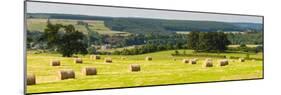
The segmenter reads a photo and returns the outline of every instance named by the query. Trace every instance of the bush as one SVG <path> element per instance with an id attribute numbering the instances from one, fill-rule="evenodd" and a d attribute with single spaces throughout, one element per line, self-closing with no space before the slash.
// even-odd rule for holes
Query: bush
<path id="1" fill-rule="evenodd" d="M 96 51 L 95 47 L 89 47 L 87 48 L 88 54 L 95 54 L 96 52 Z"/>
<path id="2" fill-rule="evenodd" d="M 240 48 L 246 48 L 247 47 L 246 44 L 240 44 Z"/>

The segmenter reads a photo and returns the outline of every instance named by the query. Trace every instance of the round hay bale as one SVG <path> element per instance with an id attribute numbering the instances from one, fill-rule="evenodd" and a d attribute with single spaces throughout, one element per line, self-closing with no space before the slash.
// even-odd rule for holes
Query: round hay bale
<path id="1" fill-rule="evenodd" d="M 239 58 L 239 62 L 245 62 L 245 59 L 243 58 Z"/>
<path id="2" fill-rule="evenodd" d="M 190 64 L 196 64 L 197 62 L 197 61 L 193 59 L 193 60 L 190 61 Z"/>
<path id="3" fill-rule="evenodd" d="M 29 74 L 31 75 L 27 75 L 26 84 L 29 85 L 35 85 L 36 83 L 36 78 L 34 74 Z"/>
<path id="4" fill-rule="evenodd" d="M 139 64 L 132 64 L 130 67 L 132 72 L 139 72 L 141 69 Z"/>
<path id="5" fill-rule="evenodd" d="M 220 60 L 218 64 L 218 66 L 225 66 L 229 64 L 228 60 L 226 59 L 222 59 L 224 60 Z"/>
<path id="6" fill-rule="evenodd" d="M 202 67 L 213 67 L 213 65 L 212 61 L 206 61 L 204 62 Z"/>
<path id="7" fill-rule="evenodd" d="M 59 73 L 59 79 L 62 80 L 75 78 L 75 72 L 72 70 L 60 70 Z"/>
<path id="8" fill-rule="evenodd" d="M 97 75 L 97 71 L 95 67 L 86 67 L 82 69 L 82 73 L 87 76 L 90 75 Z"/>
<path id="9" fill-rule="evenodd" d="M 97 55 L 92 55 L 91 54 L 90 59 L 94 60 L 98 60 L 101 59 L 101 56 Z"/>
<path id="10" fill-rule="evenodd" d="M 152 59 L 152 57 L 148 56 L 144 59 L 147 61 L 151 61 Z"/>
<path id="11" fill-rule="evenodd" d="M 112 59 L 110 58 L 105 58 L 104 62 L 105 60 L 105 63 L 112 63 Z"/>
<path id="12" fill-rule="evenodd" d="M 183 59 L 183 61 L 181 62 L 185 63 L 189 63 L 189 59 Z"/>
<path id="13" fill-rule="evenodd" d="M 82 58 L 76 58 L 75 57 L 74 62 L 78 64 L 82 64 L 83 62 Z"/>
<path id="14" fill-rule="evenodd" d="M 51 60 L 50 63 L 51 66 L 60 66 L 60 60 Z"/>

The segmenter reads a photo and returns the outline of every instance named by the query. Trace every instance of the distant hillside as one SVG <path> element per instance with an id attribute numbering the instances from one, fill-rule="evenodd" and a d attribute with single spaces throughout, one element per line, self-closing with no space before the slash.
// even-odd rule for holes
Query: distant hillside
<path id="1" fill-rule="evenodd" d="M 65 19 L 86 20 L 99 20 L 104 21 L 105 26 L 109 28 L 114 31 L 125 31 L 133 33 L 161 33 L 159 34 L 166 33 L 172 33 L 178 31 L 202 31 L 206 32 L 217 31 L 244 31 L 249 30 L 258 31 L 262 31 L 262 24 L 252 23 L 229 23 L 225 22 L 207 21 L 202 21 L 182 20 L 172 20 L 158 19 L 138 18 L 133 18 L 113 17 L 89 16 L 85 15 L 81 15 L 61 14 L 57 14 L 37 13 L 28 13 L 27 16 L 29 18 L 40 18 L 61 19 Z"/>
<path id="2" fill-rule="evenodd" d="M 262 30 L 263 26 L 262 24 L 254 23 L 232 23 L 232 24 L 241 28 L 247 29 L 258 30 Z"/>

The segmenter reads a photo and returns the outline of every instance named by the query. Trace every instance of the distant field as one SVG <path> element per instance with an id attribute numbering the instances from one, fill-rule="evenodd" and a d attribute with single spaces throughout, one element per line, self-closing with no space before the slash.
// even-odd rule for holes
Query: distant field
<path id="1" fill-rule="evenodd" d="M 134 46 L 130 46 L 118 48 L 114 48 L 103 50 L 99 50 L 99 51 L 112 52 L 117 51 L 121 51 L 125 49 L 132 49 L 139 46 L 143 46 L 141 45 L 132 45 Z"/>
<path id="2" fill-rule="evenodd" d="M 240 47 L 240 45 L 228 45 L 228 47 L 232 47 L 237 48 L 235 47 Z M 249 44 L 245 46 L 250 47 L 256 47 L 261 45 L 249 45 Z"/>
<path id="3" fill-rule="evenodd" d="M 29 86 L 27 86 L 27 92 L 30 93 L 48 92 L 57 91 L 82 90 L 89 89 L 112 88 L 119 87 L 146 86 L 151 85 L 159 85 L 168 84 L 185 83 L 200 82 L 217 81 L 258 78 L 262 78 L 262 61 L 254 60 L 256 61 L 248 60 L 242 63 L 238 62 L 237 59 L 230 59 L 230 65 L 223 67 L 217 67 L 216 65 L 219 58 L 212 58 L 214 63 L 215 67 L 209 68 L 202 68 L 203 61 L 205 60 L 205 57 L 196 57 L 199 58 L 198 64 L 193 65 L 187 64 L 182 63 L 182 59 L 187 58 L 194 58 L 192 57 L 172 57 L 171 54 L 175 52 L 172 50 L 168 51 L 164 51 L 158 52 L 139 55 L 122 56 L 116 55 L 101 55 L 102 59 L 94 61 L 89 59 L 89 55 L 84 56 L 78 55 L 79 57 L 83 58 L 84 64 L 77 64 L 73 63 L 73 58 L 68 58 L 62 57 L 58 54 L 33 54 L 30 52 L 28 52 L 27 57 L 27 73 L 32 73 L 36 75 L 37 81 L 38 84 Z M 73 69 L 76 74 L 76 79 L 64 80 L 60 80 L 57 78 L 59 69 Z M 81 70 L 83 67 L 87 67 L 89 66 L 96 67 L 98 71 L 98 75 L 92 76 L 86 76 L 82 75 Z M 141 64 L 141 72 L 130 72 L 129 68 L 130 64 Z M 58 59 L 62 61 L 61 66 L 55 67 L 50 66 L 49 63 L 53 59 Z M 240 57 L 246 57 L 245 53 L 223 53 L 219 55 L 222 55 Z M 262 58 L 262 52 L 257 54 L 250 54 L 250 58 Z M 103 59 L 109 57 L 113 59 L 113 63 L 104 63 Z M 146 61 L 143 59 L 147 56 L 151 56 L 153 58 L 152 61 Z M 193 54 L 193 50 L 185 50 L 187 54 Z M 217 55 L 216 53 L 204 53 L 206 54 Z M 121 57 L 125 57 L 126 59 L 122 61 Z M 183 49 L 178 51 L 182 53 Z"/>
<path id="4" fill-rule="evenodd" d="M 47 23 L 47 19 L 27 19 L 27 29 L 31 31 L 38 31 L 43 32 L 46 27 Z M 84 27 L 86 26 L 80 25 L 75 24 L 77 23 L 77 20 L 71 20 L 55 19 L 50 19 L 50 22 L 54 24 L 61 24 L 66 25 L 70 24 L 74 25 L 75 29 L 81 32 L 87 32 L 86 28 Z"/>
<path id="5" fill-rule="evenodd" d="M 100 33 L 98 34 L 107 35 L 112 35 L 110 36 L 117 35 L 126 36 L 130 34 L 131 33 L 120 31 L 113 31 L 108 28 L 104 25 L 104 21 L 94 20 L 83 20 L 83 21 L 88 23 L 89 27 L 90 30 L 93 31 Z M 47 23 L 47 19 L 27 19 L 27 29 L 31 31 L 38 31 L 43 32 L 46 27 Z M 83 32 L 87 33 L 88 31 L 84 25 L 77 25 L 77 21 L 81 21 L 79 20 L 62 19 L 50 19 L 50 22 L 56 24 L 61 24 L 66 25 L 70 24 L 74 25 L 75 29 L 81 32 Z"/>
<path id="6" fill-rule="evenodd" d="M 177 34 L 188 34 L 192 31 L 176 31 Z"/>

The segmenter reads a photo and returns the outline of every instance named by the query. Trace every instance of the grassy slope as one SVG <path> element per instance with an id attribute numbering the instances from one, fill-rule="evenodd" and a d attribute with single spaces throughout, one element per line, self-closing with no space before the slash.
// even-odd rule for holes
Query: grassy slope
<path id="1" fill-rule="evenodd" d="M 125 36 L 129 34 L 130 33 L 119 31 L 113 31 L 108 28 L 104 25 L 104 21 L 92 20 L 82 20 L 88 23 L 89 24 L 89 28 L 93 31 L 95 31 L 99 33 L 100 34 L 108 35 L 112 35 L 120 33 L 125 33 L 121 35 L 125 35 Z M 40 31 L 42 32 L 46 28 L 47 20 L 48 19 L 27 19 L 27 26 L 28 30 L 33 31 Z M 74 25 L 75 29 L 77 29 L 79 31 L 84 32 L 88 32 L 88 31 L 85 27 L 84 25 L 77 25 L 77 21 L 79 20 L 60 19 L 50 19 L 51 23 L 57 24 L 61 24 L 66 25 L 70 24 Z"/>
<path id="2" fill-rule="evenodd" d="M 121 31 L 113 31 L 109 29 L 109 28 L 104 25 L 104 21 L 94 20 L 95 21 L 91 20 L 83 20 L 89 24 L 89 28 L 94 31 L 98 32 L 100 34 L 106 35 L 104 34 L 108 35 L 112 35 L 122 33 L 124 34 L 121 34 L 125 36 L 130 34 L 129 33 Z"/>
<path id="3" fill-rule="evenodd" d="M 27 73 L 33 73 L 37 76 L 37 80 L 38 84 L 27 87 L 27 92 L 30 93 L 74 90 L 95 89 L 103 88 L 124 87 L 138 86 L 153 85 L 168 84 L 183 83 L 200 82 L 211 81 L 218 81 L 239 79 L 262 78 L 262 61 L 252 61 L 248 60 L 244 63 L 234 62 L 231 61 L 229 66 L 224 67 L 202 68 L 202 63 L 205 58 L 199 58 L 199 63 L 195 65 L 185 64 L 181 62 L 184 57 L 173 57 L 177 59 L 175 62 L 170 55 L 173 51 L 163 51 L 161 52 L 131 56 L 124 56 L 128 59 L 121 60 L 121 56 L 109 56 L 113 58 L 113 63 L 109 64 L 106 64 L 101 60 L 94 61 L 89 59 L 89 55 L 85 56 L 79 56 L 83 57 L 84 63 L 82 64 L 73 64 L 73 58 L 64 58 L 57 54 L 28 54 L 27 59 Z M 76 79 L 64 80 L 57 80 L 58 71 L 61 69 L 71 69 L 75 70 L 76 75 Z M 86 76 L 82 75 L 81 71 L 82 67 L 92 66 L 98 68 L 98 75 L 94 76 Z M 58 67 L 53 67 L 49 66 L 49 61 L 52 59 L 60 59 L 63 65 Z M 129 69 L 130 64 L 141 64 L 141 72 L 130 72 Z M 245 54 L 231 53 L 227 54 L 227 56 L 234 56 L 245 57 Z M 152 56 L 153 60 L 149 62 L 144 60 L 145 56 Z M 251 57 L 261 58 L 262 54 L 261 53 L 257 55 L 251 55 Z M 192 50 L 187 50 L 186 53 L 192 53 Z M 217 64 L 217 58 L 213 61 Z M 110 57 L 108 56 L 102 56 L 101 58 Z M 184 52 L 181 49 L 180 52 Z"/>
<path id="4" fill-rule="evenodd" d="M 27 29 L 31 31 L 38 31 L 43 32 L 46 27 L 47 23 L 46 24 L 47 20 L 48 19 L 27 19 Z M 67 25 L 71 24 L 74 25 L 75 29 L 77 29 L 79 31 L 83 32 L 87 32 L 86 28 L 84 27 L 86 26 L 80 25 L 76 25 L 77 21 L 78 20 L 71 20 L 55 19 L 51 19 L 50 22 L 54 24 L 60 24 Z"/>

